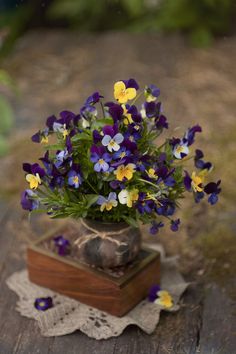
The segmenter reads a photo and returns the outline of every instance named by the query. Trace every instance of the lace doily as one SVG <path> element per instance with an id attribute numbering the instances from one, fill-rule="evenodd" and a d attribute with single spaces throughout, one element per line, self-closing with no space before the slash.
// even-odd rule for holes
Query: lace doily
<path id="1" fill-rule="evenodd" d="M 188 285 L 183 279 L 173 262 L 166 260 L 162 262 L 161 275 L 161 288 L 168 291 L 171 295 L 174 301 L 174 306 L 167 310 L 157 304 L 144 300 L 128 313 L 121 318 L 113 316 L 72 299 L 58 294 L 48 289 L 36 285 L 30 282 L 28 278 L 27 270 L 22 270 L 11 275 L 7 280 L 8 287 L 16 293 L 19 297 L 16 308 L 23 316 L 35 319 L 38 323 L 42 335 L 47 337 L 64 335 L 79 330 L 91 338 L 100 339 L 106 339 L 115 336 L 119 336 L 127 326 L 132 324 L 137 326 L 150 335 L 154 331 L 159 321 L 161 310 L 176 312 L 179 308 L 178 304 L 180 297 Z M 46 311 L 38 311 L 34 306 L 35 299 L 41 297 L 52 297 L 54 306 Z"/>

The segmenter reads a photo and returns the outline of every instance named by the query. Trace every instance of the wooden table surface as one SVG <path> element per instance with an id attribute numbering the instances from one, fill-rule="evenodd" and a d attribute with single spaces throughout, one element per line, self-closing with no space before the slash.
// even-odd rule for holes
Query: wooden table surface
<path id="1" fill-rule="evenodd" d="M 151 335 L 147 335 L 134 326 L 128 327 L 121 336 L 107 340 L 96 341 L 77 331 L 73 334 L 59 337 L 47 338 L 41 336 L 36 322 L 22 317 L 15 309 L 17 298 L 16 294 L 7 288 L 5 281 L 12 273 L 25 267 L 24 257 L 26 244 L 22 231 L 27 223 L 23 214 L 19 209 L 3 203 L 0 206 L 0 224 L 1 228 L 0 241 L 0 282 L 1 286 L 0 297 L 0 354 L 31 354 L 40 353 L 70 354 L 74 353 L 89 354 L 166 354 L 170 353 L 183 354 L 187 353 L 218 354 L 236 354 L 236 345 L 235 310 L 230 292 L 213 283 L 195 283 L 190 286 L 183 297 L 180 311 L 174 314 L 168 313 L 162 313 L 160 322 L 155 332 Z M 40 235 L 42 225 L 33 225 L 34 231 Z"/>

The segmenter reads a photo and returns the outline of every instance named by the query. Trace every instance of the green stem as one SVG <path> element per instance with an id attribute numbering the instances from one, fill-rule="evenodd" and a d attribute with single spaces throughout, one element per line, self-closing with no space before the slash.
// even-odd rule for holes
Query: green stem
<path id="1" fill-rule="evenodd" d="M 103 118 L 105 118 L 105 112 L 103 103 L 100 101 L 101 109 L 102 107 Z"/>
<path id="2" fill-rule="evenodd" d="M 157 189 L 158 189 L 159 192 L 160 188 L 158 186 L 151 182 L 143 179 L 141 178 L 137 179 L 140 181 L 151 185 Z"/>
<path id="3" fill-rule="evenodd" d="M 143 93 L 144 92 L 140 92 L 134 99 L 131 103 L 131 105 L 135 105 L 133 104 L 140 98 Z"/>
<path id="4" fill-rule="evenodd" d="M 91 184 L 88 180 L 84 181 L 89 185 L 92 190 L 98 195 L 99 194 L 96 190 Z"/>

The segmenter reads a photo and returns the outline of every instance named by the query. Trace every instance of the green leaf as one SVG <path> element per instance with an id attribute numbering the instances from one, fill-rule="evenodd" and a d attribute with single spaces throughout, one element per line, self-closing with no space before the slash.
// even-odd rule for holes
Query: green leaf
<path id="1" fill-rule="evenodd" d="M 86 204 L 87 208 L 90 208 L 91 205 L 95 204 L 98 199 L 99 196 L 95 194 L 88 194 L 87 196 L 86 194 L 87 206 Z"/>
<path id="2" fill-rule="evenodd" d="M 133 218 L 129 216 L 124 216 L 124 215 L 122 216 L 125 221 L 131 226 L 135 227 L 136 228 L 140 227 L 139 226 L 136 220 Z"/>

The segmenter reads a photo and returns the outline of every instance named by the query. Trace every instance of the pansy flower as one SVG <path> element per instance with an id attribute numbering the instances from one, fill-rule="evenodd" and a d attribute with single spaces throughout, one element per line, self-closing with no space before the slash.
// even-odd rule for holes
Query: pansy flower
<path id="1" fill-rule="evenodd" d="M 92 105 L 100 101 L 101 100 L 99 99 L 104 97 L 100 95 L 99 92 L 95 92 L 90 96 L 88 97 L 85 103 L 85 105 Z"/>
<path id="2" fill-rule="evenodd" d="M 173 152 L 174 156 L 178 159 L 182 159 L 188 155 L 189 154 L 189 150 L 188 145 L 189 144 L 181 142 L 180 144 L 175 145 L 174 150 L 173 148 Z"/>
<path id="3" fill-rule="evenodd" d="M 175 219 L 177 220 L 171 220 L 171 224 L 170 229 L 174 232 L 178 231 L 180 223 L 180 219 Z"/>
<path id="4" fill-rule="evenodd" d="M 118 205 L 116 193 L 111 191 L 106 199 L 105 197 L 100 195 L 97 201 L 97 204 L 100 205 L 100 211 L 103 212 L 106 208 L 106 211 L 110 211 L 112 208 L 117 206 Z"/>
<path id="5" fill-rule="evenodd" d="M 131 153 L 127 148 L 123 146 L 124 147 L 121 147 L 118 151 L 113 154 L 113 158 L 114 160 L 118 160 L 118 159 L 123 161 L 124 160 L 128 157 L 129 157 Z"/>
<path id="6" fill-rule="evenodd" d="M 123 113 L 124 112 L 122 106 L 113 102 L 109 102 L 105 104 L 105 106 L 108 110 L 109 115 L 113 118 L 114 123 L 116 123 L 122 119 Z"/>
<path id="7" fill-rule="evenodd" d="M 31 137 L 31 140 L 36 143 L 42 143 L 47 144 L 49 141 L 49 137 L 48 139 L 49 133 L 49 128 L 45 128 L 44 130 L 40 131 L 39 131 Z"/>
<path id="8" fill-rule="evenodd" d="M 129 180 L 132 179 L 136 167 L 135 164 L 130 163 L 126 165 L 123 164 L 119 166 L 118 167 L 114 172 L 118 181 L 123 181 L 125 179 Z"/>
<path id="9" fill-rule="evenodd" d="M 204 192 L 209 195 L 208 200 L 208 202 L 212 205 L 216 204 L 216 203 L 218 200 L 218 195 L 221 191 L 221 187 L 220 189 L 219 187 L 221 183 L 221 181 L 220 179 L 217 183 L 213 182 L 208 183 L 204 188 Z"/>
<path id="10" fill-rule="evenodd" d="M 112 158 L 110 154 L 105 152 L 105 149 L 102 147 L 98 147 L 95 145 L 94 144 L 91 148 L 91 155 L 90 159 L 94 164 L 95 162 L 94 169 L 97 172 L 105 172 L 109 170 L 109 162 L 110 162 Z"/>
<path id="11" fill-rule="evenodd" d="M 53 306 L 53 301 L 51 297 L 43 297 L 41 298 L 36 298 L 34 303 L 34 307 L 39 311 L 45 311 L 53 307 L 54 305 Z"/>
<path id="12" fill-rule="evenodd" d="M 135 98 L 137 93 L 138 86 L 135 80 L 131 79 L 127 81 L 124 81 L 126 80 L 116 82 L 114 86 L 114 96 L 117 101 L 122 104 L 128 102 L 126 101 L 131 100 Z"/>
<path id="13" fill-rule="evenodd" d="M 175 206 L 173 202 L 174 201 L 172 201 L 168 199 L 159 199 L 159 203 L 157 207 L 156 205 L 156 213 L 159 215 L 168 216 L 172 216 L 174 214 L 175 210 Z"/>
<path id="14" fill-rule="evenodd" d="M 173 304 L 173 299 L 169 292 L 164 290 L 159 290 L 157 293 L 157 297 L 154 303 L 159 305 L 165 308 L 169 308 L 173 307 L 174 303 Z"/>
<path id="15" fill-rule="evenodd" d="M 69 172 L 67 176 L 68 176 L 68 185 L 73 187 L 77 189 L 82 183 L 82 178 L 80 174 L 78 174 L 80 173 L 74 170 L 72 170 L 70 171 Z"/>
<path id="16" fill-rule="evenodd" d="M 70 241 L 63 237 L 65 236 L 61 235 L 60 235 L 53 238 L 54 243 L 57 249 L 58 255 L 63 256 L 64 256 L 70 253 Z"/>
<path id="17" fill-rule="evenodd" d="M 133 203 L 137 201 L 139 196 L 138 189 L 126 190 L 128 189 L 123 189 L 118 195 L 118 199 L 120 203 L 120 204 L 127 205 L 127 207 L 131 208 L 133 205 Z"/>
<path id="18" fill-rule="evenodd" d="M 157 223 L 154 219 L 151 223 L 151 228 L 150 226 L 149 232 L 153 235 L 157 234 L 158 233 L 160 228 L 164 227 L 164 223 L 163 222 L 159 222 Z"/>
<path id="19" fill-rule="evenodd" d="M 184 184 L 186 189 L 189 191 L 192 189 L 195 193 L 204 191 L 203 190 L 203 186 L 202 186 L 206 172 L 206 170 L 202 170 L 197 176 L 196 172 L 192 172 L 191 178 L 187 171 L 185 171 Z"/>
<path id="20" fill-rule="evenodd" d="M 142 192 L 140 193 L 139 194 L 139 198 L 136 205 L 138 210 L 140 214 L 145 214 L 143 213 L 151 214 L 153 211 L 155 207 L 155 204 L 153 200 L 149 199 L 148 198 L 147 193 L 143 192 Z"/>
<path id="21" fill-rule="evenodd" d="M 86 120 L 92 120 L 90 119 L 97 115 L 97 111 L 96 107 L 92 105 L 87 104 L 81 108 L 80 113 L 82 117 Z"/>
<path id="22" fill-rule="evenodd" d="M 154 302 L 157 298 L 157 294 L 161 289 L 159 285 L 155 284 L 149 289 L 148 298 L 148 299 L 150 302 Z"/>
<path id="23" fill-rule="evenodd" d="M 144 94 L 147 102 L 150 102 L 154 101 L 159 97 L 160 93 L 160 89 L 155 86 L 154 84 L 151 84 L 145 87 L 145 89 Z"/>
<path id="24" fill-rule="evenodd" d="M 122 134 L 120 133 L 118 133 L 118 129 L 117 125 L 113 125 L 115 126 L 105 126 L 103 129 L 104 136 L 102 140 L 102 145 L 106 147 L 110 152 L 114 151 L 118 151 L 120 148 L 120 144 L 123 142 L 124 138 Z"/>
<path id="25" fill-rule="evenodd" d="M 204 156 L 203 152 L 201 150 L 197 149 L 195 151 L 195 155 L 194 159 L 195 165 L 198 169 L 205 169 L 210 170 L 212 166 L 213 165 L 209 162 L 204 162 L 203 158 Z"/>
<path id="26" fill-rule="evenodd" d="M 37 163 L 33 164 L 32 165 L 28 163 L 24 163 L 23 166 L 23 170 L 28 173 L 26 176 L 26 180 L 29 184 L 31 189 L 37 189 L 38 187 L 42 182 L 41 178 L 45 176 L 45 171 Z"/>
<path id="27" fill-rule="evenodd" d="M 21 205 L 24 210 L 32 211 L 33 210 L 38 209 L 39 205 L 39 201 L 37 198 L 37 194 L 35 194 L 32 190 L 28 189 L 27 189 L 22 193 L 21 198 Z"/>

